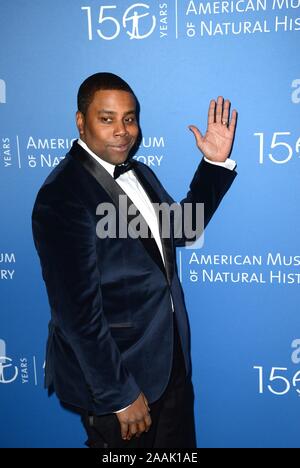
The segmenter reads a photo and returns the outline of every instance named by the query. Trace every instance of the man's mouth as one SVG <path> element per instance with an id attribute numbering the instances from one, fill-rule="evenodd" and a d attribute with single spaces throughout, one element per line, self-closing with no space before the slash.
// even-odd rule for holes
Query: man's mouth
<path id="1" fill-rule="evenodd" d="M 110 145 L 113 150 L 121 153 L 124 152 L 128 151 L 130 148 L 130 143 L 126 143 L 128 144 L 114 145 Z"/>

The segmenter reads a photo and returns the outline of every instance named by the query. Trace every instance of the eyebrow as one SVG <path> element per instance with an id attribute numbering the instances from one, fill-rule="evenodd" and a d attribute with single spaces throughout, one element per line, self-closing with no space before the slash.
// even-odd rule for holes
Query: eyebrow
<path id="1" fill-rule="evenodd" d="M 102 109 L 98 111 L 98 114 L 104 113 L 106 114 L 113 115 L 117 113 L 115 112 L 110 110 Z M 124 115 L 132 114 L 136 114 L 136 110 L 130 110 L 126 112 L 125 111 Z"/>

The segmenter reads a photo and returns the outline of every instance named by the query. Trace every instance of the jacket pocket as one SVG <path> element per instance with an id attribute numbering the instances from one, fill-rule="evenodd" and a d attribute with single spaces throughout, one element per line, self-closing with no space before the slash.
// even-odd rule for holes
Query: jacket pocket
<path id="1" fill-rule="evenodd" d="M 133 328 L 134 326 L 133 322 L 117 322 L 115 323 L 109 323 L 109 327 L 112 328 Z"/>

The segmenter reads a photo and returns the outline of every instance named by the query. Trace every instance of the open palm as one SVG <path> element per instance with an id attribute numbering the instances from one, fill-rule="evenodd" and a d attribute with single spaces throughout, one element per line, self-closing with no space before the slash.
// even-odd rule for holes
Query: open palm
<path id="1" fill-rule="evenodd" d="M 216 103 L 216 101 L 211 99 L 208 112 L 208 123 L 205 135 L 203 136 L 200 131 L 196 126 L 192 125 L 188 126 L 195 136 L 197 146 L 206 158 L 215 162 L 224 162 L 230 154 L 232 147 L 236 125 L 237 115 L 237 111 L 233 109 L 230 120 L 230 100 L 224 100 L 223 96 L 219 96 Z"/>

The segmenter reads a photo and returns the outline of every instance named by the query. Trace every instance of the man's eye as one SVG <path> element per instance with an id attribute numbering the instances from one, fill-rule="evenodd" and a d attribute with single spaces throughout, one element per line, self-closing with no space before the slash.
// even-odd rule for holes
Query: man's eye
<path id="1" fill-rule="evenodd" d="M 101 122 L 106 123 L 111 123 L 112 121 L 112 119 L 107 117 L 101 117 Z"/>
<path id="2" fill-rule="evenodd" d="M 136 121 L 136 118 L 134 117 L 128 117 L 125 119 L 126 123 L 132 123 Z"/>

